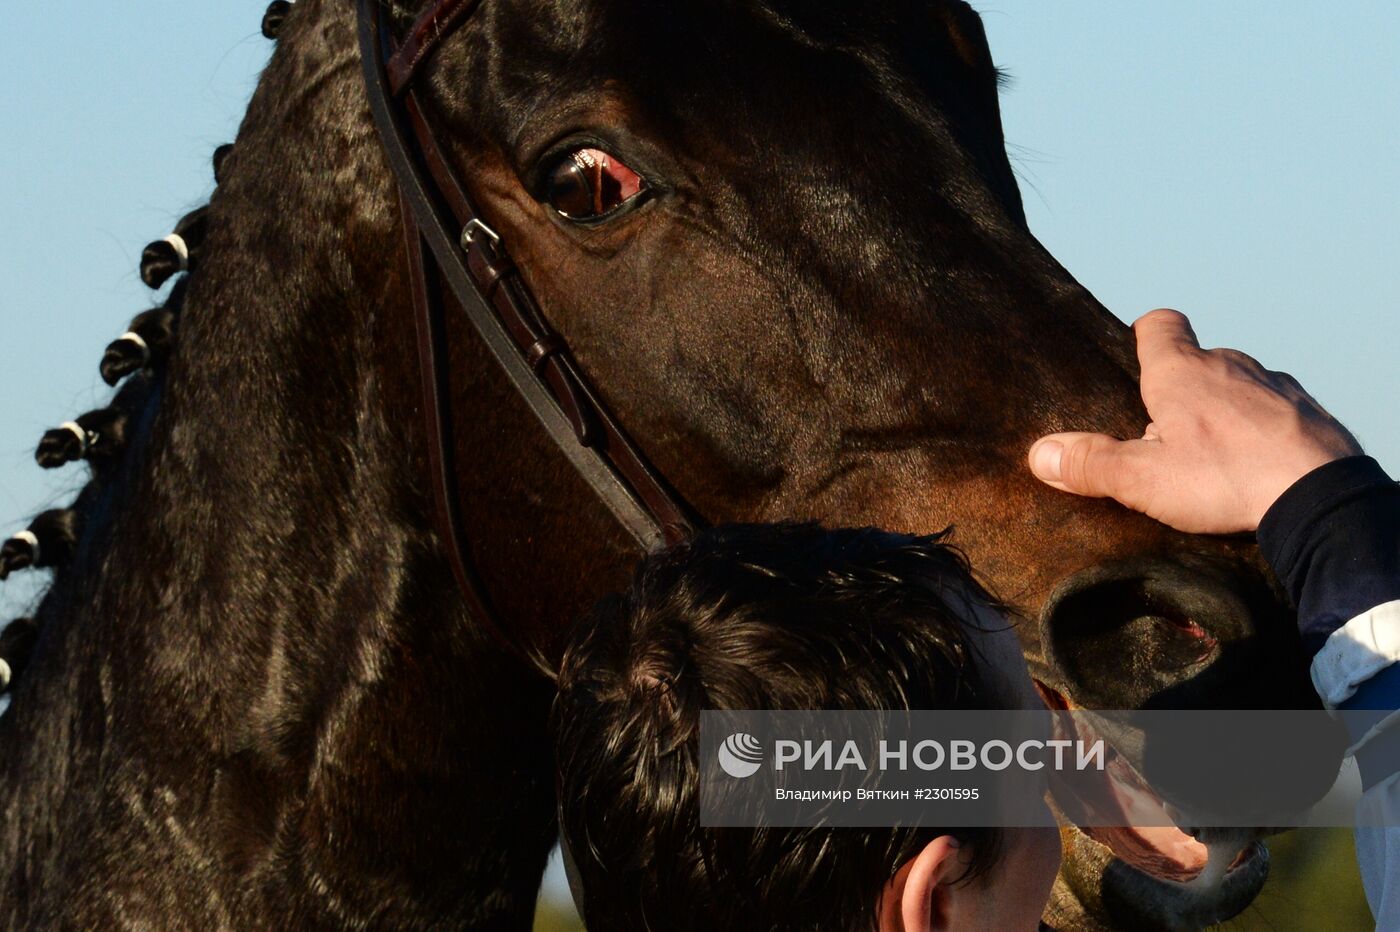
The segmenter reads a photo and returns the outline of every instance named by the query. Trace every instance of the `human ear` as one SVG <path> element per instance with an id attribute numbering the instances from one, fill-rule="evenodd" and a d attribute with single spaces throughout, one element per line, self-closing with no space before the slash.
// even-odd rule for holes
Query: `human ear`
<path id="1" fill-rule="evenodd" d="M 878 918 L 878 932 L 934 932 L 950 928 L 951 884 L 961 876 L 964 867 L 959 860 L 959 842 L 950 835 L 934 839 L 902 866 L 883 891 Z"/>

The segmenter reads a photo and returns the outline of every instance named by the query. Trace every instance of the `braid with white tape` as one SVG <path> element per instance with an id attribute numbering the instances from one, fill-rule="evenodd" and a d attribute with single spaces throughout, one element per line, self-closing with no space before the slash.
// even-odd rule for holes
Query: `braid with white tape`
<path id="1" fill-rule="evenodd" d="M 189 261 L 189 248 L 184 238 L 179 233 L 172 233 L 163 238 L 163 241 L 171 245 L 179 262 L 179 270 L 184 271 L 188 269 Z"/>
<path id="2" fill-rule="evenodd" d="M 75 421 L 67 421 L 59 426 L 58 430 L 65 430 L 71 432 L 77 439 L 80 446 L 79 457 L 86 455 L 91 443 L 91 435 Z"/>
<path id="3" fill-rule="evenodd" d="M 12 535 L 11 540 L 19 541 L 25 543 L 28 547 L 30 552 L 32 565 L 36 565 L 40 562 L 41 556 L 41 551 L 39 539 L 35 533 L 27 528 Z"/>
<path id="4" fill-rule="evenodd" d="M 151 354 L 149 346 L 146 340 L 139 334 L 133 331 L 127 331 L 117 338 L 117 341 L 125 341 L 134 344 L 139 350 L 141 354 L 141 360 L 140 367 L 144 367 L 149 364 Z"/>

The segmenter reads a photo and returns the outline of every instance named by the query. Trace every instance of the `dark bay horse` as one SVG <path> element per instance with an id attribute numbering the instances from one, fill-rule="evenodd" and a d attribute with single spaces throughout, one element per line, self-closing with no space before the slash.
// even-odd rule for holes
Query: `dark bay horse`
<path id="1" fill-rule="evenodd" d="M 991 586 L 1025 611 L 1024 650 L 1050 701 L 1090 706 L 1291 707 L 1312 696 L 1284 607 L 1247 540 L 1187 538 L 1109 504 L 1055 495 L 1030 479 L 1022 459 L 1035 436 L 1069 427 L 1137 436 L 1144 426 L 1130 335 L 1029 234 L 1002 138 L 995 71 L 977 15 L 955 0 L 640 2 L 636 0 L 488 0 L 428 63 L 426 97 L 476 195 L 548 316 L 649 458 L 709 521 L 801 518 L 922 532 L 949 526 Z M 397 196 L 365 103 L 351 0 L 302 0 L 289 12 L 209 208 L 187 227 L 194 257 L 147 251 L 152 283 L 189 264 L 164 313 L 141 322 L 145 351 L 113 350 L 109 375 L 128 375 L 110 411 L 82 422 L 94 476 L 71 509 L 36 520 L 34 538 L 56 578 L 36 617 L 37 640 L 0 729 L 0 921 L 7 927 L 131 925 L 527 929 L 555 824 L 544 729 L 550 682 L 496 645 L 463 606 L 432 523 Z M 470 514 L 472 557 L 502 620 L 548 658 L 566 621 L 622 580 L 637 553 L 524 410 L 470 330 L 451 330 L 459 494 Z M 1089 836 L 1071 828 L 1050 921 L 1063 928 L 1193 928 L 1242 910 L 1264 882 L 1268 855 L 1245 837 L 1238 866 L 1215 889 L 1184 888 L 1195 854 L 1185 835 L 1163 847 L 1128 831 Z M 392 6 L 403 27 L 417 4 Z"/>

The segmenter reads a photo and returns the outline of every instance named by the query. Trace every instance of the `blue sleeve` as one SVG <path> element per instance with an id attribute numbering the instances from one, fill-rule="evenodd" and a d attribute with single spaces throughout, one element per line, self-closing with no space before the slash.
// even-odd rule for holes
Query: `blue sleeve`
<path id="1" fill-rule="evenodd" d="M 1312 657 L 1312 679 L 1327 706 L 1357 712 L 1347 719 L 1365 786 L 1374 785 L 1400 769 L 1400 729 L 1387 728 L 1384 740 L 1368 740 L 1391 713 L 1400 708 L 1400 558 L 1400 488 L 1371 457 L 1358 456 L 1326 464 L 1299 480 L 1269 509 L 1258 530 L 1259 547 L 1294 601 L 1304 646 Z"/>
<path id="2" fill-rule="evenodd" d="M 1316 656 L 1330 636 L 1348 621 L 1381 604 L 1400 599 L 1400 488 L 1372 458 L 1360 456 L 1331 462 L 1306 475 L 1286 491 L 1263 518 L 1257 533 L 1261 552 L 1289 592 L 1298 611 L 1298 625 L 1308 654 Z"/>

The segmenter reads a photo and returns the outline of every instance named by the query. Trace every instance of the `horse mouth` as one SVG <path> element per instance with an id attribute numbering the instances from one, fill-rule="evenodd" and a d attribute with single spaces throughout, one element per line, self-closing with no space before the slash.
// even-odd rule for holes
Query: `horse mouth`
<path id="1" fill-rule="evenodd" d="M 1054 781 L 1056 807 L 1069 824 L 1066 831 L 1066 863 L 1071 887 L 1094 884 L 1095 890 L 1076 890 L 1081 900 L 1098 899 L 1115 922 L 1141 929 L 1191 930 L 1226 921 L 1243 911 L 1256 898 L 1268 876 L 1268 850 L 1257 838 L 1258 831 L 1178 825 L 1174 808 L 1155 793 L 1128 759 L 1106 742 L 1107 762 L 1100 779 L 1072 786 Z M 1056 738 L 1098 738 L 1064 717 L 1056 717 Z M 1036 680 L 1036 686 L 1050 709 L 1071 708 L 1065 696 Z M 1064 729 L 1077 729 L 1075 734 L 1065 734 Z"/>
<path id="2" fill-rule="evenodd" d="M 1066 870 L 1071 876 L 1070 885 L 1082 902 L 1097 899 L 1113 928 L 1191 932 L 1227 921 L 1244 911 L 1260 893 L 1269 873 L 1269 851 L 1261 842 L 1253 841 L 1236 854 L 1225 871 L 1210 884 L 1169 880 L 1134 865 L 1120 854 L 1119 839 L 1108 837 L 1100 842 L 1076 827 L 1070 829 L 1066 847 Z M 1074 879 L 1076 875 L 1095 889 L 1082 892 Z"/>

